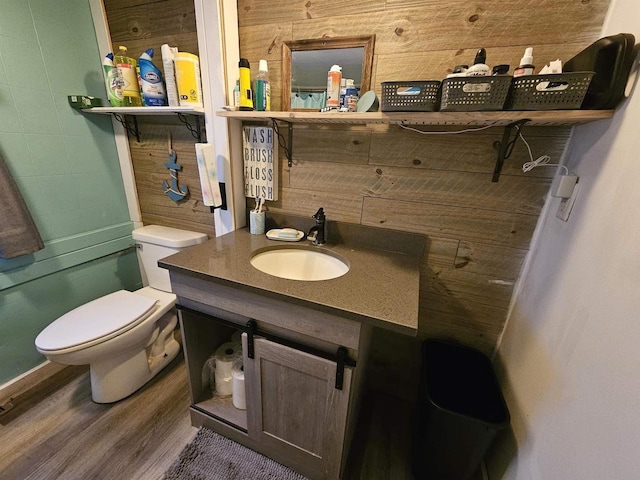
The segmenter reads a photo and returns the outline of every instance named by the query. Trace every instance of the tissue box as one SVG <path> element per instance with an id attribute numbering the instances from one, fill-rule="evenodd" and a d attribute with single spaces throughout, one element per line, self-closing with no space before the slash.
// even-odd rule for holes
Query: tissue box
<path id="1" fill-rule="evenodd" d="M 79 95 L 69 95 L 68 98 L 69 103 L 72 108 L 79 108 L 77 109 L 96 107 L 102 106 L 102 100 L 99 98 L 89 96 Z"/>

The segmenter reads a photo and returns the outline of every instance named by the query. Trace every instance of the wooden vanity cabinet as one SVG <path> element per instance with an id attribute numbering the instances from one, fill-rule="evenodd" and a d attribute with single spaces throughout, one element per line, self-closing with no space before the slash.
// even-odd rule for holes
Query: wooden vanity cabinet
<path id="1" fill-rule="evenodd" d="M 182 308 L 179 312 L 192 397 L 191 418 L 195 426 L 203 425 L 296 470 L 311 479 L 338 479 L 343 471 L 357 416 L 369 328 L 359 322 L 339 317 L 202 279 L 171 272 L 172 287 Z M 234 408 L 230 399 L 215 398 L 209 388 L 203 388 L 202 369 L 206 361 L 220 345 L 228 341 L 235 328 L 242 329 L 243 357 L 247 410 Z M 253 335 L 247 334 L 247 324 L 252 319 L 258 332 Z M 310 336 L 306 330 L 310 321 L 315 325 L 315 336 Z M 341 354 L 347 357 L 348 365 L 336 360 Z"/>

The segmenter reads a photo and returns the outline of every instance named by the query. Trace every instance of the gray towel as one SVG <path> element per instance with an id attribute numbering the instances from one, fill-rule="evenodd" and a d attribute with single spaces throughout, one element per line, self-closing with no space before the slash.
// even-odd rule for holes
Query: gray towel
<path id="1" fill-rule="evenodd" d="M 1 155 L 0 158 L 0 257 L 6 259 L 13 258 L 35 252 L 44 248 L 44 244 L 23 198 Z"/>

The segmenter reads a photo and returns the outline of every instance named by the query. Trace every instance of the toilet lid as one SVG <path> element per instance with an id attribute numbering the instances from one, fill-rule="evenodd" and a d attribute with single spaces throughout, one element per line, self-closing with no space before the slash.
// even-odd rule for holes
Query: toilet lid
<path id="1" fill-rule="evenodd" d="M 43 330 L 37 337 L 35 342 L 37 347 L 42 350 L 60 350 L 84 344 L 104 337 L 108 337 L 121 330 L 130 328 L 143 320 L 153 310 L 156 303 L 154 299 L 142 296 L 125 290 L 121 290 L 107 295 L 80 306 L 57 319 Z"/>

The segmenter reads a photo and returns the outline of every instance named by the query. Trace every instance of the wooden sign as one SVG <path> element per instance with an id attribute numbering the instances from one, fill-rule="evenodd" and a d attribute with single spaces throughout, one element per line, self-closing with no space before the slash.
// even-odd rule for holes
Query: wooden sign
<path id="1" fill-rule="evenodd" d="M 277 178 L 278 174 L 277 153 L 277 146 L 274 148 L 274 129 L 270 127 L 256 126 L 244 126 L 243 131 L 243 150 L 245 185 L 245 197 L 260 198 L 273 201 L 278 199 L 278 187 Z"/>

